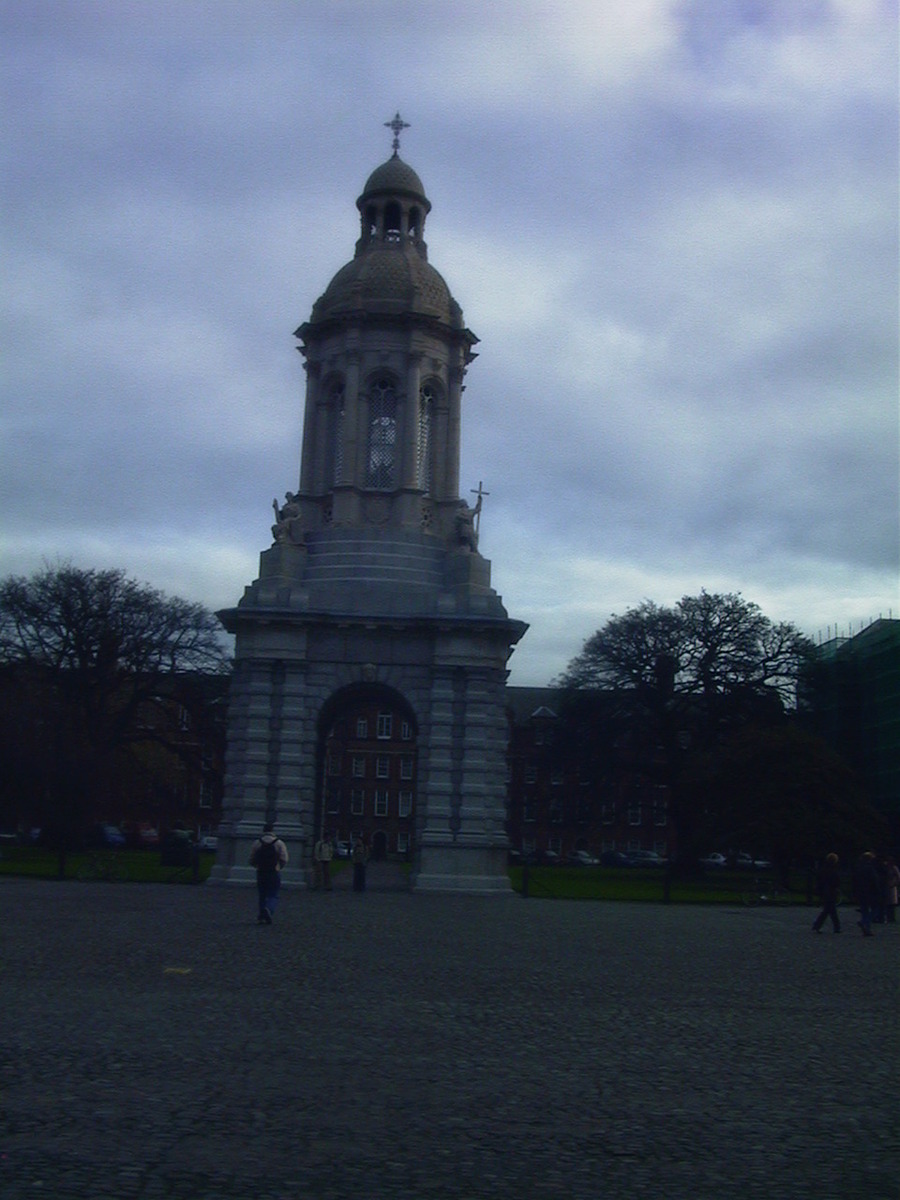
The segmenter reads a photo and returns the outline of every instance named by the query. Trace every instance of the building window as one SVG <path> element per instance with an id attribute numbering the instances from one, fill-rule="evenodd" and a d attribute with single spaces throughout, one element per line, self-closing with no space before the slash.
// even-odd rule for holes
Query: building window
<path id="1" fill-rule="evenodd" d="M 615 819 L 615 807 L 613 803 L 609 802 L 604 802 L 601 806 L 601 822 L 604 824 L 613 824 Z"/>
<path id="2" fill-rule="evenodd" d="M 411 815 L 412 807 L 412 791 L 400 791 L 399 796 L 399 808 L 398 815 L 402 818 L 407 818 Z"/>
<path id="3" fill-rule="evenodd" d="M 359 717 L 356 722 L 356 738 L 359 740 L 366 740 L 368 737 L 368 722 L 366 717 Z"/>
<path id="4" fill-rule="evenodd" d="M 412 728 L 409 722 L 405 720 L 401 722 L 401 740 L 407 741 L 412 739 Z"/>
<path id="5" fill-rule="evenodd" d="M 356 778 L 364 778 L 365 776 L 366 759 L 362 756 L 354 756 L 352 760 L 352 775 Z"/>
<path id="6" fill-rule="evenodd" d="M 657 826 L 666 826 L 667 822 L 667 801 L 658 799 L 654 801 L 653 810 L 653 823 Z"/>
<path id="7" fill-rule="evenodd" d="M 369 430 L 366 486 L 378 489 L 389 489 L 395 485 L 395 457 L 397 434 L 397 399 L 393 381 L 388 377 L 378 377 L 373 381 L 369 395 Z"/>
<path id="8" fill-rule="evenodd" d="M 552 801 L 550 808 L 550 822 L 554 824 L 558 824 L 562 823 L 563 817 L 563 810 L 562 803 L 558 801 Z"/>
<path id="9" fill-rule="evenodd" d="M 533 764 L 527 764 L 525 768 L 525 783 L 535 783 L 537 778 L 537 767 Z"/>
<path id="10" fill-rule="evenodd" d="M 641 824 L 641 805 L 639 801 L 629 803 L 628 810 L 628 824 L 632 826 L 636 826 Z"/>
<path id="11" fill-rule="evenodd" d="M 398 853 L 406 854 L 409 849 L 409 836 L 407 832 L 398 832 L 396 841 Z"/>
<path id="12" fill-rule="evenodd" d="M 376 778 L 383 779 L 389 778 L 390 761 L 388 757 L 379 755 L 376 759 Z"/>
<path id="13" fill-rule="evenodd" d="M 328 776 L 341 775 L 341 756 L 339 752 L 331 752 L 328 754 L 327 769 Z"/>
<path id="14" fill-rule="evenodd" d="M 375 792 L 374 805 L 374 813 L 376 817 L 386 817 L 388 814 L 388 791 L 384 789 L 377 789 Z"/>
<path id="15" fill-rule="evenodd" d="M 523 821 L 528 822 L 534 822 L 536 818 L 536 807 L 533 799 L 525 799 L 523 806 Z"/>
<path id="16" fill-rule="evenodd" d="M 361 789 L 353 789 L 351 793 L 351 815 L 364 815 L 364 791 Z"/>
<path id="17" fill-rule="evenodd" d="M 341 800 L 341 789 L 339 785 L 331 784 L 328 789 L 327 810 L 330 814 L 336 814 L 340 812 Z"/>
<path id="18" fill-rule="evenodd" d="M 380 740 L 389 740 L 392 735 L 392 714 L 388 713 L 379 713 L 377 720 L 377 738 Z"/>
<path id="19" fill-rule="evenodd" d="M 401 758 L 400 777 L 404 780 L 411 780 L 413 777 L 413 759 L 409 756 L 404 756 Z"/>

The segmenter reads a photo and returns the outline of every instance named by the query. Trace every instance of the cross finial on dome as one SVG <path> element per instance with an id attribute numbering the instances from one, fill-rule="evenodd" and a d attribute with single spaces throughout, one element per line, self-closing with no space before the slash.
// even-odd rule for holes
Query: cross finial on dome
<path id="1" fill-rule="evenodd" d="M 392 129 L 393 133 L 393 138 L 392 147 L 394 156 L 399 156 L 399 135 L 402 130 L 411 126 L 402 120 L 398 111 L 392 120 L 384 123 L 385 127 Z"/>

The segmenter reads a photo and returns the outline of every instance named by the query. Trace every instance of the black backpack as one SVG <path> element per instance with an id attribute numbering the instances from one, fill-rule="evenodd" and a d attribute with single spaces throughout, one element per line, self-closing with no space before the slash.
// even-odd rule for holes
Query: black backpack
<path id="1" fill-rule="evenodd" d="M 260 845 L 257 851 L 255 863 L 257 870 L 265 873 L 272 874 L 277 870 L 277 866 L 279 862 L 279 857 L 276 848 L 276 838 L 271 840 L 263 840 Z"/>

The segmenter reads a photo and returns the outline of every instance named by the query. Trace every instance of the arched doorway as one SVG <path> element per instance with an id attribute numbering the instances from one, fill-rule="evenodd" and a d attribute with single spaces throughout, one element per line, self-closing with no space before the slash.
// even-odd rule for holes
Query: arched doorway
<path id="1" fill-rule="evenodd" d="M 377 685 L 359 684 L 341 690 L 326 703 L 319 718 L 317 770 L 315 841 L 322 835 L 333 843 L 338 857 L 343 857 L 357 838 L 362 838 L 374 860 L 410 861 L 413 854 L 417 785 L 417 721 L 409 704 L 397 691 Z"/>

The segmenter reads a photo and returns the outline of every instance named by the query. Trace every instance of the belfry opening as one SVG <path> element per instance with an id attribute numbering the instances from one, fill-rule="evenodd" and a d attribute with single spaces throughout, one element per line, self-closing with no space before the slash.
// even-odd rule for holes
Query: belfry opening
<path id="1" fill-rule="evenodd" d="M 430 264 L 424 233 L 431 207 L 418 174 L 399 157 L 399 134 L 409 126 L 397 115 L 390 123 L 393 155 L 371 172 L 356 203 L 362 229 L 351 260 L 336 273 L 296 333 L 306 372 L 299 482 L 274 507 L 270 546 L 261 552 L 259 573 L 235 606 L 218 614 L 235 639 L 235 664 L 230 691 L 225 796 L 213 882 L 249 883 L 248 852 L 264 821 L 274 821 L 292 856 L 283 883 L 305 886 L 310 876 L 314 843 L 326 833 L 337 842 L 360 835 L 372 854 L 405 858 L 414 890 L 507 894 L 505 817 L 507 728 L 504 699 L 508 659 L 527 626 L 510 618 L 491 582 L 491 564 L 477 548 L 483 491 L 473 506 L 460 496 L 459 464 L 464 381 L 478 344 L 441 274 Z"/>

